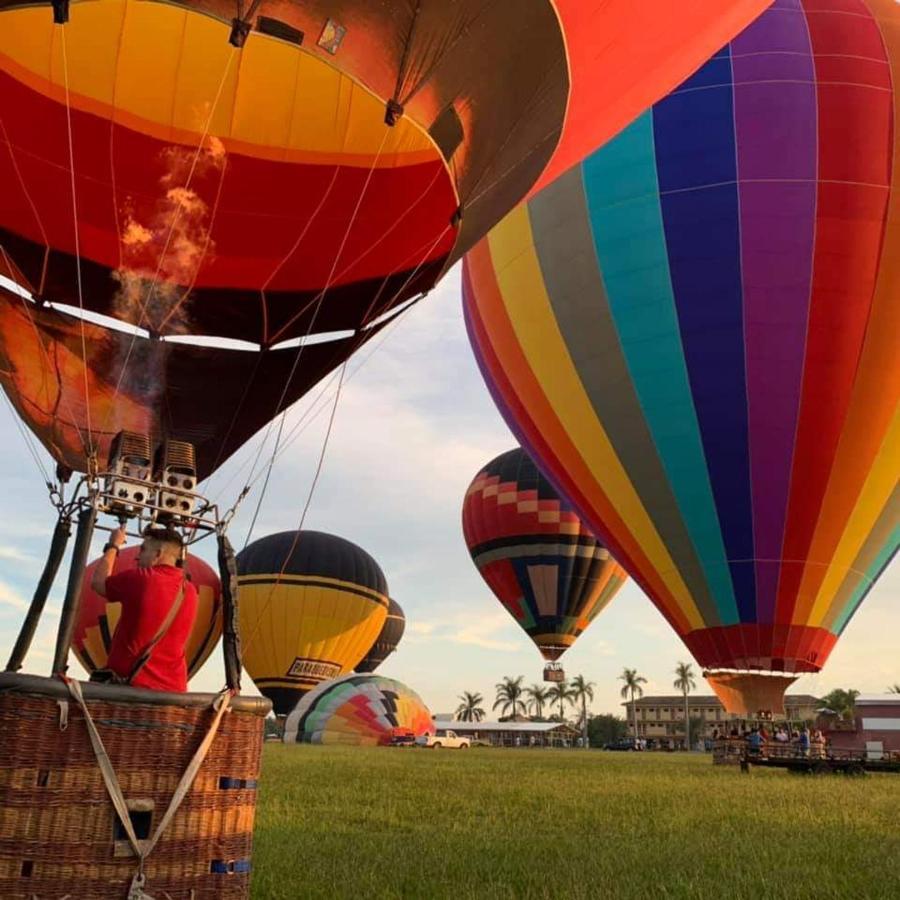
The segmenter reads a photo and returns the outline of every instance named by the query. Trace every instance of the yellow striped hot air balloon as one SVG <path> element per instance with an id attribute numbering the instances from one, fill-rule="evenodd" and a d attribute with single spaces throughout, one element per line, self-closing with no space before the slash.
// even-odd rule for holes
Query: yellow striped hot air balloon
<path id="1" fill-rule="evenodd" d="M 346 539 L 317 531 L 287 531 L 261 538 L 244 549 L 237 557 L 240 592 L 240 624 L 244 642 L 243 663 L 260 691 L 272 701 L 277 715 L 287 715 L 302 696 L 317 685 L 352 670 L 364 658 L 384 626 L 389 604 L 387 583 L 380 566 L 366 551 Z"/>

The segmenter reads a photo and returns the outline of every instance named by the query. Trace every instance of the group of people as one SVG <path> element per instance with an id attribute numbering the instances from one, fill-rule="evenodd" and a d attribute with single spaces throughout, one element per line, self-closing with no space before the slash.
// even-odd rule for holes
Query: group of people
<path id="1" fill-rule="evenodd" d="M 773 746 L 780 755 L 786 755 L 788 748 L 793 747 L 797 755 L 813 758 L 822 759 L 826 756 L 826 739 L 820 729 L 811 730 L 804 724 L 799 731 L 791 733 L 783 726 L 779 725 L 772 735 L 763 724 L 749 728 L 742 725 L 740 729 L 735 724 L 729 733 L 716 729 L 713 734 L 713 741 L 724 740 L 734 744 L 740 742 L 745 745 L 751 755 L 764 755 L 768 746 Z"/>

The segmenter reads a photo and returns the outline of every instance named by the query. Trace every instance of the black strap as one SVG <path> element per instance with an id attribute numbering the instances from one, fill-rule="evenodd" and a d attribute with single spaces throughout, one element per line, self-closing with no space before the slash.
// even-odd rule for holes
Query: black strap
<path id="1" fill-rule="evenodd" d="M 186 590 L 186 577 L 183 577 L 176 597 L 164 621 L 155 635 L 137 658 L 124 683 L 130 684 L 148 662 L 154 648 L 165 635 L 173 623 L 182 604 Z"/>

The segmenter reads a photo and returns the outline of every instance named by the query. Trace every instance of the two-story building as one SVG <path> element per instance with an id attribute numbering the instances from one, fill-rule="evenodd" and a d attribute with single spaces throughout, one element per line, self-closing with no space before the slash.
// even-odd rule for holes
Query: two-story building
<path id="1" fill-rule="evenodd" d="M 630 701 L 624 703 L 629 736 L 634 737 L 634 708 L 637 713 L 637 737 L 653 741 L 663 746 L 683 748 L 685 739 L 684 714 L 684 698 L 681 694 L 645 696 L 635 700 L 634 707 Z M 688 712 L 690 719 L 700 723 L 699 733 L 692 735 L 692 742 L 703 739 L 712 739 L 717 731 L 721 734 L 726 733 L 737 723 L 741 721 L 741 715 L 727 713 L 716 695 L 703 695 L 696 694 L 688 696 Z M 812 722 L 816 717 L 817 699 L 811 695 L 789 694 L 785 696 L 785 718 L 790 721 Z"/>

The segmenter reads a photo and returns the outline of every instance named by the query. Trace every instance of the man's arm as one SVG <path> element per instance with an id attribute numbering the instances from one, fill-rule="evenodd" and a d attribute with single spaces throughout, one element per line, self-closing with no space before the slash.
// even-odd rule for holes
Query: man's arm
<path id="1" fill-rule="evenodd" d="M 103 555 L 94 570 L 92 576 L 91 587 L 96 593 L 105 598 L 107 596 L 106 589 L 106 579 L 112 574 L 119 549 L 126 541 L 126 534 L 123 526 L 111 532 L 109 543 L 105 546 Z"/>

